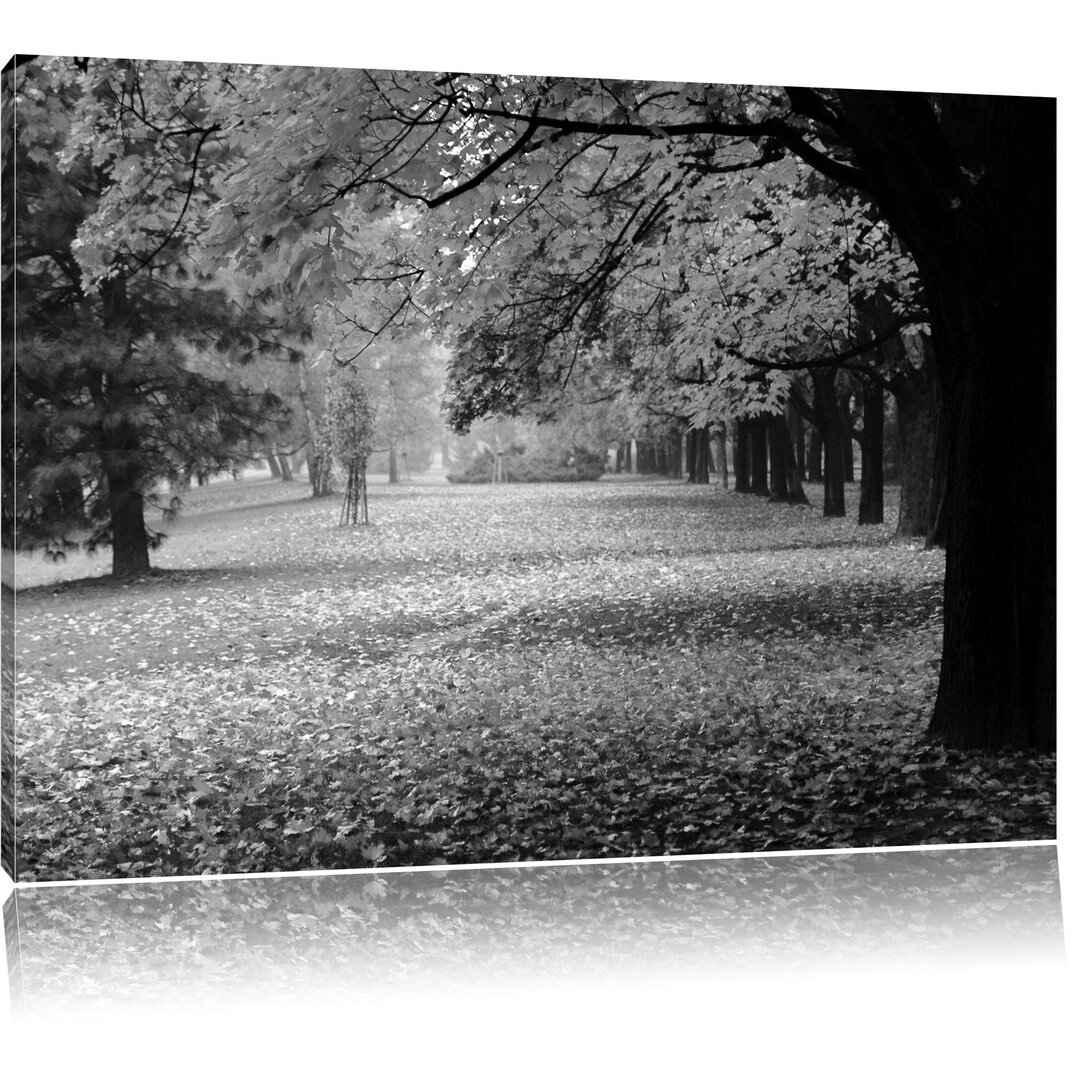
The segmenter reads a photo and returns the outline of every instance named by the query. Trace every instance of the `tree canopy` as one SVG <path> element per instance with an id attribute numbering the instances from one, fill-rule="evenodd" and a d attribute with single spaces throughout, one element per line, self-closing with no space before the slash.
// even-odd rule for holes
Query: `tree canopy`
<path id="1" fill-rule="evenodd" d="M 776 410 L 798 370 L 827 373 L 847 364 L 874 378 L 895 374 L 883 348 L 903 333 L 931 338 L 942 398 L 947 573 L 944 663 L 932 730 L 957 744 L 1054 744 L 1053 312 L 1055 111 L 1050 99 L 840 89 L 258 66 L 87 61 L 80 67 L 82 91 L 60 166 L 86 159 L 109 179 L 73 245 L 82 287 L 108 294 L 119 261 L 148 268 L 174 244 L 190 253 L 195 273 L 245 276 L 254 295 L 269 280 L 322 310 L 350 305 L 353 328 L 373 341 L 422 327 L 462 344 L 450 377 L 455 422 L 551 402 L 577 375 L 629 387 L 699 423 L 738 411 Z M 994 452 L 1009 457 L 1010 470 L 992 479 L 984 466 Z M 1017 413 L 1028 421 L 1022 434 L 1008 432 Z M 28 79 L 54 62 L 27 64 Z"/>

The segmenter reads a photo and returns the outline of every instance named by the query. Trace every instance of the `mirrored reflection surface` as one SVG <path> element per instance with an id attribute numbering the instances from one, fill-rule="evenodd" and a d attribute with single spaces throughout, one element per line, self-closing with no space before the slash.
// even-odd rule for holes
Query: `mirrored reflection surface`
<path id="1" fill-rule="evenodd" d="M 1056 847 L 1040 846 L 595 865 L 544 866 L 254 879 L 137 883 L 17 889 L 4 910 L 13 1009 L 32 1019 L 134 1005 L 195 1007 L 331 996 L 336 1000 L 448 991 L 467 985 L 492 990 L 601 982 L 735 980 L 847 965 L 955 965 L 1059 962 L 1064 952 Z"/>

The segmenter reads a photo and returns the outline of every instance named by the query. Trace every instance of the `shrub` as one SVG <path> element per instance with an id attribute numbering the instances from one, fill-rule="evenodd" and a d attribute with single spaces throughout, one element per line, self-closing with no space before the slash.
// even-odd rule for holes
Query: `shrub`
<path id="1" fill-rule="evenodd" d="M 503 470 L 507 482 L 564 482 L 597 480 L 606 470 L 606 453 L 576 446 L 569 450 L 544 447 L 531 450 L 516 446 L 503 456 Z M 477 452 L 466 465 L 457 467 L 448 472 L 447 479 L 453 483 L 489 483 L 492 479 L 494 467 L 494 455 L 489 449 L 485 449 Z"/>

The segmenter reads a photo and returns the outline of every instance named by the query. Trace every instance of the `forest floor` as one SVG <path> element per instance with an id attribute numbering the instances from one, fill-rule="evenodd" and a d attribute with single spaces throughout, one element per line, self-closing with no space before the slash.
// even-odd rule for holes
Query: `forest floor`
<path id="1" fill-rule="evenodd" d="M 723 490 L 664 480 L 468 487 L 423 479 L 370 488 L 370 526 L 339 527 L 339 499 L 311 500 L 304 482 L 227 481 L 194 491 L 145 579 L 120 583 L 105 576 L 109 555 L 53 565 L 17 558 L 17 834 L 20 879 L 34 880 L 1047 839 L 1055 835 L 1054 755 L 946 751 L 924 739 L 939 667 L 943 553 L 895 539 L 896 489 L 883 527 L 869 527 Z"/>

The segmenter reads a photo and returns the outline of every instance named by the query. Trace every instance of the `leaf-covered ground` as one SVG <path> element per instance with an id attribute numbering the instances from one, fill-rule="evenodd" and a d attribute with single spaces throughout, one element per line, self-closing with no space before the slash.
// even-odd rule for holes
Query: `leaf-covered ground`
<path id="1" fill-rule="evenodd" d="M 18 835 L 21 878 L 35 879 L 500 861 L 1051 838 L 1054 834 L 1054 757 L 945 751 L 924 741 L 939 661 L 942 554 L 892 539 L 894 520 L 872 528 L 734 493 L 673 483 L 608 480 L 593 484 L 467 487 L 422 483 L 372 489 L 370 527 L 339 527 L 337 502 L 308 500 L 297 483 L 219 484 L 198 492 L 155 561 L 161 570 L 134 584 L 63 576 L 91 572 L 83 556 L 60 569 L 18 561 Z"/>

